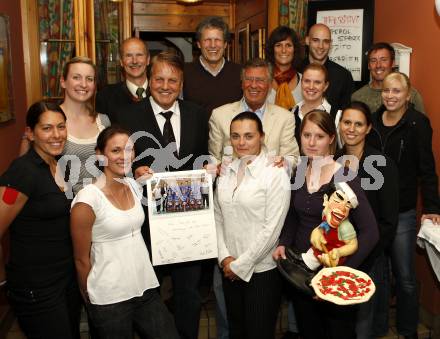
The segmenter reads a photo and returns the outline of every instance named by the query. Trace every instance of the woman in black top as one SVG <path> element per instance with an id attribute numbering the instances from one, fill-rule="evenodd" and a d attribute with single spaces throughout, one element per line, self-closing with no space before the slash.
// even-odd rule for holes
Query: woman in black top
<path id="1" fill-rule="evenodd" d="M 361 184 L 376 218 L 379 228 L 379 241 L 359 268 L 370 275 L 376 286 L 376 293 L 369 302 L 360 305 L 356 330 L 358 339 L 376 337 L 385 335 L 388 330 L 384 333 L 380 333 L 383 331 L 372 324 L 383 323 L 383 319 L 387 317 L 388 309 L 385 314 L 376 311 L 382 307 L 373 307 L 383 302 L 381 296 L 388 285 L 388 266 L 385 261 L 384 252 L 389 250 L 395 234 L 398 216 L 398 171 L 392 160 L 386 157 L 379 151 L 366 144 L 366 138 L 372 127 L 371 113 L 367 105 L 361 102 L 352 102 L 342 113 L 339 125 L 340 136 L 344 144 L 343 148 L 336 156 L 361 178 Z"/>
<path id="2" fill-rule="evenodd" d="M 56 180 L 57 158 L 63 150 L 67 135 L 64 113 L 58 105 L 47 102 L 37 102 L 29 108 L 26 119 L 26 136 L 33 142 L 28 152 L 14 161 L 9 168 L 0 178 L 0 237 L 10 228 L 10 257 L 6 270 L 9 301 L 18 319 L 20 326 L 28 338 L 79 338 L 79 295 L 76 283 L 72 247 L 69 229 L 69 219 L 70 203 L 63 191 L 65 187 L 59 187 Z M 1 264 L 1 276 L 3 282 L 5 273 Z"/>
<path id="3" fill-rule="evenodd" d="M 418 302 L 415 269 L 416 217 L 417 194 L 419 182 L 423 201 L 423 212 L 422 221 L 429 218 L 436 224 L 440 224 L 440 207 L 438 187 L 438 179 L 435 169 L 435 163 L 432 148 L 432 129 L 427 116 L 415 110 L 409 102 L 411 90 L 411 86 L 408 78 L 405 74 L 395 72 L 386 76 L 383 83 L 382 98 L 384 104 L 373 116 L 373 129 L 368 138 L 368 143 L 394 160 L 399 170 L 399 216 L 396 235 L 391 246 L 390 256 L 392 267 L 396 280 L 396 326 L 399 334 L 409 338 L 417 337 L 418 311 Z"/>

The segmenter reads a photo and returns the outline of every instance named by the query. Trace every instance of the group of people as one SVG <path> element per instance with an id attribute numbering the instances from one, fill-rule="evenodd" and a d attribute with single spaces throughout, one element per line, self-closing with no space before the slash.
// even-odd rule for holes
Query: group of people
<path id="1" fill-rule="evenodd" d="M 155 172 L 205 169 L 218 175 L 213 201 L 218 244 L 218 265 L 214 265 L 213 284 L 217 302 L 218 339 L 274 338 L 276 320 L 283 295 L 290 300 L 288 338 L 362 338 L 378 337 L 388 332 L 389 261 L 395 278 L 397 307 L 397 331 L 407 338 L 417 338 L 418 304 L 414 266 L 417 190 L 421 188 L 424 218 L 440 224 L 440 206 L 429 118 L 423 112 L 421 97 L 404 74 L 392 71 L 395 50 L 387 43 L 373 44 L 367 55 L 372 81 L 355 92 L 351 72 L 330 60 L 331 30 L 321 23 L 311 26 L 305 41 L 309 54 L 302 60 L 301 45 L 295 31 L 283 25 L 273 30 L 267 42 L 267 60 L 256 58 L 238 66 L 223 57 L 230 37 L 228 26 L 218 17 L 208 17 L 197 26 L 196 37 L 201 56 L 186 64 L 175 52 L 163 51 L 151 58 L 146 43 L 135 37 L 122 42 L 119 56 L 126 80 L 103 88 L 96 94 L 96 68 L 88 58 L 76 57 L 67 62 L 60 82 L 65 91 L 62 105 L 40 100 L 28 109 L 21 155 L 0 178 L 0 236 L 10 232 L 10 254 L 5 274 L 2 262 L 0 277 L 7 281 L 8 297 L 23 331 L 30 338 L 78 338 L 81 297 L 87 311 L 93 338 L 131 338 L 135 330 L 141 338 L 197 339 L 202 299 L 198 291 L 203 265 L 198 261 L 152 267 L 149 254 L 150 241 L 147 207 L 143 202 L 145 180 Z M 313 229 L 322 222 L 322 199 L 338 183 L 345 182 L 357 197 L 349 218 L 356 231 L 358 249 L 344 260 L 344 265 L 364 270 L 372 277 L 378 289 L 372 300 L 359 306 L 340 306 L 319 300 L 286 285 L 276 267 L 276 261 L 285 259 L 288 247 L 306 253 Z M 170 274 L 173 288 L 172 315 L 156 290 L 165 274 Z M 206 184 L 199 198 L 209 206 Z M 161 201 L 161 188 L 152 199 Z"/>

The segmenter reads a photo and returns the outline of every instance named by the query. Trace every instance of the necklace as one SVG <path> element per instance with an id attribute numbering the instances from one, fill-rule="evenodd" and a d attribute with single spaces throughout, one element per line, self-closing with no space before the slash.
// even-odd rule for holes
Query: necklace
<path id="1" fill-rule="evenodd" d="M 116 197 L 113 193 L 110 187 L 108 187 L 108 191 L 116 204 L 118 209 L 125 211 L 123 204 L 121 204 L 120 200 L 116 198 Z M 123 184 L 122 188 L 124 192 L 125 197 L 127 202 L 130 202 L 129 195 L 128 197 L 127 189 L 130 189 L 127 187 L 127 183 L 125 181 L 121 184 Z M 131 231 L 132 237 L 134 236 L 134 232 L 133 223 L 131 223 Z"/>

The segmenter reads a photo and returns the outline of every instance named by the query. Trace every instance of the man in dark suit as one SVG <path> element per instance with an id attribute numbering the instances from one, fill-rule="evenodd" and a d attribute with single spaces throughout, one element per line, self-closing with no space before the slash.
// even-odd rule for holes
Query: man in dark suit
<path id="1" fill-rule="evenodd" d="M 147 69 L 150 59 L 149 52 L 146 43 L 142 40 L 134 37 L 125 40 L 122 44 L 120 50 L 120 64 L 124 71 L 125 80 L 115 84 L 111 84 L 106 86 L 97 93 L 96 100 L 96 112 L 107 114 L 112 123 L 119 123 L 120 118 L 124 113 L 125 107 L 134 102 L 140 101 L 147 97 L 148 86 Z"/>
<path id="2" fill-rule="evenodd" d="M 208 159 L 208 115 L 204 109 L 195 104 L 177 99 L 182 88 L 183 82 L 183 59 L 171 52 L 162 52 L 153 58 L 149 83 L 150 97 L 127 107 L 119 122 L 123 127 L 127 128 L 133 133 L 132 138 L 135 145 L 136 160 L 133 166 L 135 177 L 139 178 L 149 174 L 152 169 L 156 172 L 199 169 L 203 167 L 203 159 Z M 201 304 L 201 298 L 198 291 L 201 269 L 201 262 L 188 262 L 178 264 L 166 265 L 155 271 L 160 275 L 165 268 L 171 275 L 174 295 L 174 314 L 176 325 L 181 337 L 187 339 L 197 339 Z"/>

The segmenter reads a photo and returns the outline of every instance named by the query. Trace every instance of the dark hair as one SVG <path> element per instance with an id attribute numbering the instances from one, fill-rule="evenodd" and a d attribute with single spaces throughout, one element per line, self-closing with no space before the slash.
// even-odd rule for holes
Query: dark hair
<path id="1" fill-rule="evenodd" d="M 35 126 L 39 123 L 41 115 L 47 111 L 51 111 L 59 113 L 63 116 L 64 121 L 66 121 L 66 115 L 58 104 L 50 101 L 43 100 L 33 103 L 29 108 L 27 112 L 26 119 L 26 126 L 33 130 L 34 130 Z"/>
<path id="2" fill-rule="evenodd" d="M 151 63 L 151 72 L 155 64 L 159 62 L 162 62 L 167 64 L 179 71 L 183 72 L 184 68 L 184 62 L 180 55 L 170 50 L 168 51 L 163 51 L 153 57 Z"/>
<path id="3" fill-rule="evenodd" d="M 395 51 L 393 47 L 388 43 L 384 42 L 379 42 L 372 45 L 367 52 L 367 56 L 368 62 L 372 52 L 382 49 L 385 49 L 389 51 L 391 59 L 393 62 L 395 59 Z"/>
<path id="4" fill-rule="evenodd" d="M 126 129 L 117 125 L 112 125 L 108 127 L 107 127 L 103 130 L 102 130 L 98 136 L 96 144 L 95 150 L 99 150 L 102 154 L 109 140 L 115 135 L 120 134 L 124 134 L 128 136 L 130 136 L 130 132 Z"/>
<path id="5" fill-rule="evenodd" d="M 148 58 L 149 54 L 149 50 L 147 42 L 139 38 L 135 37 L 131 37 L 126 39 L 120 44 L 119 51 L 120 58 L 122 59 L 124 55 L 124 48 L 125 44 L 130 42 L 133 41 L 137 41 L 143 44 L 145 49 L 146 55 Z"/>
<path id="6" fill-rule="evenodd" d="M 316 63 L 310 63 L 304 68 L 302 74 L 309 70 L 317 70 L 322 72 L 323 74 L 324 72 L 324 79 L 327 84 L 329 81 L 329 77 L 327 68 L 323 65 Z"/>
<path id="7" fill-rule="evenodd" d="M 66 62 L 64 66 L 62 75 L 65 80 L 66 80 L 70 70 L 70 66 L 74 64 L 81 63 L 89 65 L 93 68 L 95 76 L 95 83 L 97 83 L 97 70 L 96 66 L 90 58 L 82 56 L 78 56 L 73 58 Z M 95 118 L 98 114 L 94 108 L 94 96 L 92 96 L 90 100 L 86 104 L 87 108 L 89 111 L 89 115 Z"/>
<path id="8" fill-rule="evenodd" d="M 212 28 L 217 29 L 223 32 L 223 37 L 224 41 L 229 42 L 230 38 L 230 33 L 228 25 L 224 22 L 222 18 L 218 16 L 212 16 L 204 19 L 197 25 L 196 32 L 195 40 L 201 42 L 202 31 L 207 28 Z"/>
<path id="9" fill-rule="evenodd" d="M 363 114 L 366 120 L 366 122 L 368 126 L 372 125 L 372 121 L 371 112 L 369 108 L 369 106 L 362 102 L 358 101 L 353 101 L 344 109 L 341 115 L 341 120 L 346 110 L 350 109 L 359 111 Z"/>
<path id="10" fill-rule="evenodd" d="M 263 128 L 261 120 L 254 112 L 246 111 L 240 113 L 233 118 L 230 126 L 232 126 L 232 123 L 236 121 L 250 120 L 255 122 L 256 123 L 258 132 L 262 135 L 264 134 Z"/>
<path id="11" fill-rule="evenodd" d="M 247 60 L 242 69 L 241 76 L 242 74 L 242 81 L 245 71 L 251 68 L 259 68 L 259 67 L 263 68 L 267 68 L 269 76 L 269 80 L 271 81 L 273 77 L 272 68 L 271 64 L 267 61 L 263 59 L 259 58 L 255 58 Z"/>
<path id="12" fill-rule="evenodd" d="M 303 117 L 300 128 L 300 135 L 302 135 L 303 130 L 307 121 L 309 121 L 315 124 L 328 135 L 335 137 L 330 145 L 330 154 L 335 154 L 336 148 L 336 128 L 334 120 L 330 114 L 323 110 L 316 109 L 309 112 Z"/>
<path id="13" fill-rule="evenodd" d="M 296 33 L 292 28 L 285 26 L 280 26 L 273 30 L 269 37 L 266 47 L 266 51 L 267 59 L 275 66 L 275 59 L 274 50 L 275 44 L 286 39 L 290 38 L 294 46 L 294 54 L 292 62 L 293 69 L 298 70 L 301 64 L 302 52 L 302 47 L 299 39 Z"/>

